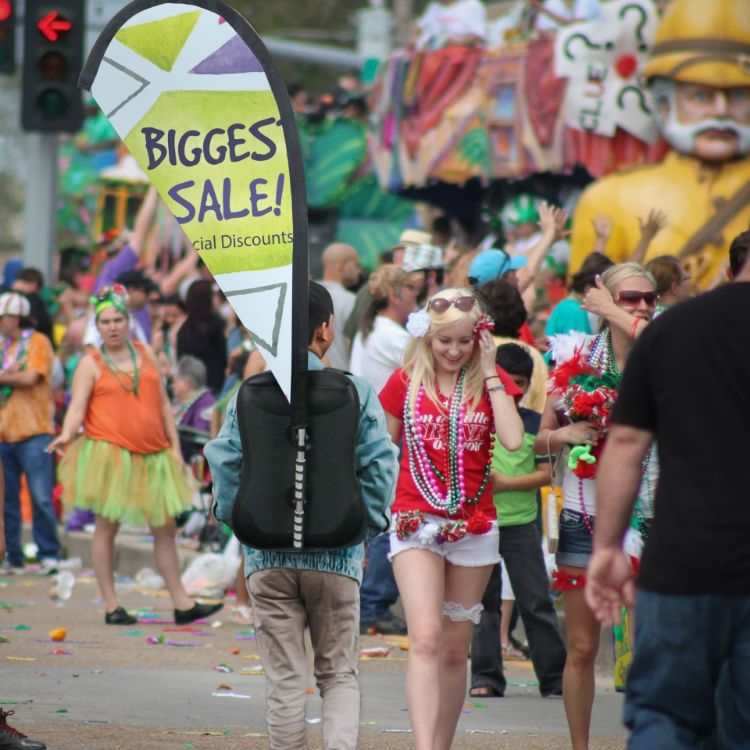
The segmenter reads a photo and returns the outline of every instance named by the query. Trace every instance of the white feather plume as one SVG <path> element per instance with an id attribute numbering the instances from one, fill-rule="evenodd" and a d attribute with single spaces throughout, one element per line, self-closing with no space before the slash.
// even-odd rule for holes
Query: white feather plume
<path id="1" fill-rule="evenodd" d="M 549 350 L 551 353 L 552 360 L 556 363 L 566 362 L 572 358 L 577 350 L 587 352 L 595 338 L 595 336 L 578 331 L 571 331 L 564 334 L 556 334 L 548 337 Z"/>

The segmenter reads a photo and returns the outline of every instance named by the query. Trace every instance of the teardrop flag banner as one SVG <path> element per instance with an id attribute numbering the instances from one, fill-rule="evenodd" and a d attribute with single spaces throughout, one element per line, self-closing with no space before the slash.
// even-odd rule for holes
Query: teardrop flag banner
<path id="1" fill-rule="evenodd" d="M 80 87 L 90 91 L 124 143 L 171 210 L 261 352 L 286 396 L 291 401 L 295 424 L 304 423 L 304 382 L 307 364 L 307 290 L 308 278 L 307 211 L 302 160 L 294 116 L 286 88 L 259 36 L 241 15 L 224 3 L 212 0 L 184 3 L 135 0 L 118 13 L 103 30 L 80 76 Z"/>

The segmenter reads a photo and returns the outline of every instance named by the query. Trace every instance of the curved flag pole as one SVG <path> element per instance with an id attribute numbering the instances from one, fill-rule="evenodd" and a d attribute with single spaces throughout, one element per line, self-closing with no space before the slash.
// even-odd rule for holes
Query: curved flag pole
<path id="1" fill-rule="evenodd" d="M 263 355 L 290 404 L 297 456 L 295 475 L 295 546 L 302 547 L 307 423 L 308 247 L 307 207 L 302 158 L 293 109 L 283 81 L 260 37 L 235 9 L 217 0 L 189 0 L 185 2 L 135 0 L 116 14 L 101 33 L 80 75 L 79 86 L 90 91 L 130 152 L 176 218 Z"/>

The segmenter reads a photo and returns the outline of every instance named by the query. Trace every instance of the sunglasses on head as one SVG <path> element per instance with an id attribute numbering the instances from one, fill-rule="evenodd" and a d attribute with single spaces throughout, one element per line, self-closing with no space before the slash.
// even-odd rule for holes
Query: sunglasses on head
<path id="1" fill-rule="evenodd" d="M 649 306 L 655 306 L 658 298 L 657 292 L 653 291 L 644 292 L 633 290 L 624 290 L 619 292 L 618 297 L 618 301 L 632 305 L 636 305 L 643 301 Z"/>
<path id="2" fill-rule="evenodd" d="M 428 311 L 433 310 L 439 314 L 443 313 L 448 310 L 451 306 L 455 306 L 460 312 L 468 312 L 476 305 L 476 300 L 473 296 L 467 295 L 451 300 L 439 297 L 430 301 L 427 307 Z"/>

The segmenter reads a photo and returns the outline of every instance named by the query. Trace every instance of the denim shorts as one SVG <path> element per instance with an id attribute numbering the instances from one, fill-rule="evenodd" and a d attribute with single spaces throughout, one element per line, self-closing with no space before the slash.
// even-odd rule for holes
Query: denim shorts
<path id="1" fill-rule="evenodd" d="M 395 531 L 391 531 L 389 561 L 399 553 L 409 550 L 418 549 L 438 554 L 453 565 L 464 567 L 477 567 L 497 564 L 501 559 L 499 553 L 499 533 L 497 522 L 493 521 L 491 529 L 486 533 L 479 535 L 468 533 L 458 541 L 448 542 L 439 542 L 435 533 L 446 518 L 425 514 L 425 522 L 420 531 L 405 539 L 399 540 Z"/>
<path id="2" fill-rule="evenodd" d="M 572 567 L 586 568 L 592 553 L 592 536 L 586 523 L 583 513 L 564 508 L 560 514 L 559 529 L 559 539 L 556 557 L 556 564 Z M 595 518 L 589 515 L 588 520 L 593 530 Z"/>

